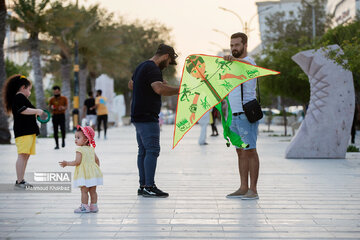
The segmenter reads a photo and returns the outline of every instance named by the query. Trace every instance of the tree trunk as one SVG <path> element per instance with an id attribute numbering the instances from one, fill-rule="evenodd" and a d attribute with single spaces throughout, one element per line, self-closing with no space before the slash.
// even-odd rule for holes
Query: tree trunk
<path id="1" fill-rule="evenodd" d="M 79 114 L 80 120 L 83 115 L 83 108 L 84 102 L 86 98 L 87 88 L 86 84 L 87 82 L 88 72 L 86 64 L 82 64 L 80 67 L 79 76 Z"/>
<path id="2" fill-rule="evenodd" d="M 272 110 L 270 107 L 269 114 L 267 117 L 268 131 L 269 132 L 270 132 L 270 128 L 272 121 Z"/>
<path id="3" fill-rule="evenodd" d="M 282 104 L 283 117 L 284 123 L 284 135 L 287 136 L 287 118 L 286 113 L 284 101 L 285 102 L 282 98 L 282 102 L 281 100 Z"/>
<path id="4" fill-rule="evenodd" d="M 96 92 L 95 87 L 96 82 L 96 78 L 97 78 L 95 73 L 94 72 L 90 72 L 89 74 L 90 82 L 90 92 L 91 90 L 94 94 Z"/>
<path id="5" fill-rule="evenodd" d="M 38 33 L 31 33 L 29 40 L 30 48 L 30 54 L 32 66 L 32 68 L 34 72 L 35 84 L 34 83 L 36 98 L 36 107 L 42 109 L 46 109 L 46 105 L 45 100 L 43 84 L 43 78 L 41 66 L 41 58 L 39 48 L 39 44 Z M 46 124 L 41 124 L 40 132 L 40 136 L 45 137 L 47 136 L 47 133 Z"/>
<path id="6" fill-rule="evenodd" d="M 68 98 L 68 109 L 65 114 L 65 127 L 67 132 L 71 131 L 70 130 L 70 113 L 72 112 L 71 95 L 71 82 L 72 66 L 71 62 L 69 58 L 67 58 L 65 54 L 61 54 L 61 67 L 60 72 L 61 70 L 62 88 L 62 94 L 66 97 Z"/>
<path id="7" fill-rule="evenodd" d="M 5 0 L 0 0 L 0 90 L 1 90 L 6 80 L 5 62 L 4 59 L 4 48 L 3 50 L 5 36 L 6 32 L 6 26 L 5 21 L 7 12 L 6 9 Z M 9 129 L 8 118 L 3 105 L 3 100 L 1 96 L 0 99 L 0 144 L 10 144 L 11 136 Z"/>
<path id="8" fill-rule="evenodd" d="M 130 116 L 131 114 L 131 104 L 132 92 L 130 90 L 126 90 L 124 93 L 125 110 L 125 116 Z"/>

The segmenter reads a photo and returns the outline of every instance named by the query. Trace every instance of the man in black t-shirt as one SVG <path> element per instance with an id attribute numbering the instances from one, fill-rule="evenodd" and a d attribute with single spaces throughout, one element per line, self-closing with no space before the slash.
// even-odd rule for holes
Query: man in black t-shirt
<path id="1" fill-rule="evenodd" d="M 160 151 L 160 138 L 159 115 L 161 107 L 161 96 L 169 96 L 178 94 L 178 87 L 169 86 L 163 79 L 161 71 L 170 64 L 176 65 L 176 60 L 177 55 L 172 47 L 164 44 L 160 44 L 154 56 L 150 59 L 138 65 L 128 85 L 133 91 L 131 110 L 131 121 L 135 126 L 138 145 L 138 153 L 137 162 L 139 173 L 139 180 L 140 186 L 137 194 L 146 197 L 166 197 L 170 196 L 156 187 L 154 180 L 157 161 Z"/>
<path id="2" fill-rule="evenodd" d="M 84 101 L 83 112 L 83 120 L 85 117 L 86 121 L 86 125 L 88 126 L 90 126 L 94 129 L 95 129 L 97 118 L 96 110 L 95 99 L 93 96 L 93 92 L 91 90 L 88 94 L 89 98 L 88 98 Z"/>

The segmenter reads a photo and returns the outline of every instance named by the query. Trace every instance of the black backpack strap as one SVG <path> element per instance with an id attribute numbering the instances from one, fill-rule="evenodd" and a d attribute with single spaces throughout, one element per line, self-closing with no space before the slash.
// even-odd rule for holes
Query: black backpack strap
<path id="1" fill-rule="evenodd" d="M 257 91 L 258 101 L 260 105 L 261 103 L 260 95 L 259 84 L 259 80 L 258 78 L 256 79 L 257 85 Z M 241 84 L 241 93 L 242 107 L 243 105 L 243 84 Z"/>

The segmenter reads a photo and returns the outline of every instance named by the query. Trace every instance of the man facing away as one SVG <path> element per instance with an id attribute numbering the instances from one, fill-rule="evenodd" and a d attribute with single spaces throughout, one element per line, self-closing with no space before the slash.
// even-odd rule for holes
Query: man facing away
<path id="1" fill-rule="evenodd" d="M 259 122 L 250 123 L 244 113 L 243 105 L 256 98 L 256 83 L 257 79 L 256 78 L 242 84 L 243 88 L 243 103 L 241 96 L 241 86 L 239 86 L 232 91 L 229 95 L 229 100 L 232 111 L 233 117 L 231 128 L 231 130 L 237 133 L 245 143 L 249 144 L 249 148 L 245 149 L 237 148 L 236 150 L 238 158 L 238 165 L 240 176 L 240 180 L 241 184 L 239 189 L 226 196 L 229 198 L 240 198 L 244 200 L 258 199 L 257 188 L 257 183 L 259 171 L 259 158 L 256 149 L 257 134 Z M 224 59 L 230 61 L 237 60 L 249 63 L 255 65 L 254 60 L 247 56 L 247 35 L 239 32 L 232 35 L 230 45 L 232 55 L 224 56 Z M 250 176 L 250 188 L 249 185 L 249 174 Z"/>
<path id="2" fill-rule="evenodd" d="M 170 96 L 178 94 L 179 87 L 169 86 L 163 79 L 162 70 L 170 65 L 176 65 L 176 60 L 177 55 L 172 47 L 164 44 L 160 44 L 154 56 L 150 59 L 138 65 L 128 85 L 133 91 L 131 109 L 131 122 L 135 125 L 138 150 L 137 162 L 139 174 L 139 180 L 140 186 L 137 194 L 146 197 L 169 197 L 168 193 L 164 192 L 157 188 L 154 181 L 157 161 L 160 151 L 160 138 L 159 115 L 161 107 L 161 96 Z"/>
<path id="3" fill-rule="evenodd" d="M 100 139 L 101 128 L 101 124 L 103 121 L 104 133 L 104 139 L 107 139 L 106 135 L 107 131 L 108 115 L 108 110 L 106 105 L 107 103 L 107 98 L 103 96 L 102 95 L 102 89 L 101 91 L 100 89 L 96 91 L 96 97 L 95 101 L 97 116 L 97 122 L 98 138 Z"/>
<path id="4" fill-rule="evenodd" d="M 52 120 L 54 132 L 54 136 L 55 142 L 56 144 L 55 149 L 59 149 L 58 134 L 58 129 L 60 125 L 60 127 L 62 139 L 62 147 L 65 147 L 65 137 L 66 133 L 65 124 L 65 112 L 68 106 L 68 100 L 65 96 L 61 96 L 61 90 L 59 86 L 54 86 L 53 89 L 53 94 L 54 96 L 50 99 L 49 103 L 49 107 L 52 112 Z"/>
<path id="5" fill-rule="evenodd" d="M 84 101 L 83 112 L 83 120 L 85 117 L 86 121 L 86 125 L 89 126 L 91 126 L 94 130 L 96 125 L 97 120 L 96 107 L 95 102 L 95 98 L 93 97 L 93 93 L 94 92 L 90 91 L 88 93 L 88 98 Z"/>

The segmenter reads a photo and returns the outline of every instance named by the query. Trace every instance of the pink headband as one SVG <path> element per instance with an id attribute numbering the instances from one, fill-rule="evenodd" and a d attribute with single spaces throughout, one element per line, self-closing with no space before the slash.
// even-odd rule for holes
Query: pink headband
<path id="1" fill-rule="evenodd" d="M 88 139 L 90 144 L 95 148 L 96 146 L 94 138 L 95 137 L 95 133 L 93 129 L 94 128 L 92 128 L 88 126 L 83 127 L 79 125 L 77 127 L 78 130 L 80 128 L 81 130 L 87 138 Z"/>

